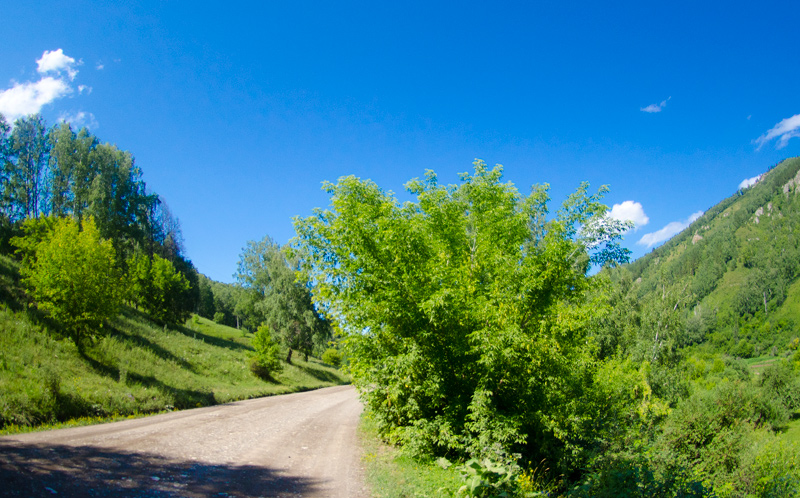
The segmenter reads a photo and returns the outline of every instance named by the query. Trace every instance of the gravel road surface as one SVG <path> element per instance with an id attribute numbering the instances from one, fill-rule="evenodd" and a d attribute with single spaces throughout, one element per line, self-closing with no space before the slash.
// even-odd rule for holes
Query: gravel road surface
<path id="1" fill-rule="evenodd" d="M 107 424 L 0 437 L 0 496 L 37 496 L 238 497 L 317 497 L 366 498 L 370 494 L 365 490 L 356 429 L 361 409 L 355 390 L 350 386 L 338 386 L 310 392 L 263 398 L 183 411 Z"/>

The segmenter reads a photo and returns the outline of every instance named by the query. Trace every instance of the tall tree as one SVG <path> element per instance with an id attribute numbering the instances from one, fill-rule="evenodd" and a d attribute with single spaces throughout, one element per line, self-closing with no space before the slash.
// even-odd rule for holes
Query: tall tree
<path id="1" fill-rule="evenodd" d="M 93 161 L 96 171 L 90 187 L 86 212 L 95 218 L 97 225 L 104 237 L 112 238 L 119 256 L 125 256 L 130 253 L 135 245 L 146 240 L 149 207 L 155 200 L 154 196 L 147 195 L 141 171 L 135 164 L 134 158 L 129 152 L 120 150 L 115 146 L 107 143 L 97 145 L 93 151 Z"/>
<path id="2" fill-rule="evenodd" d="M 9 207 L 7 203 L 8 181 L 8 174 L 12 166 L 10 163 L 12 158 L 10 143 L 10 127 L 2 113 L 0 113 L 0 247 L 4 252 L 10 248 L 7 246 L 12 230 L 12 221 L 10 215 Z"/>
<path id="3" fill-rule="evenodd" d="M 48 140 L 51 148 L 49 184 L 50 196 L 50 213 L 59 216 L 71 215 L 80 221 L 84 211 L 89 204 L 89 195 L 91 184 L 96 173 L 96 169 L 93 160 L 93 152 L 99 141 L 84 128 L 76 134 L 68 123 L 63 122 L 51 128 L 48 134 Z"/>
<path id="4" fill-rule="evenodd" d="M 190 289 L 190 283 L 181 272 L 176 270 L 172 262 L 157 255 L 149 256 L 142 254 L 135 254 L 128 265 L 129 284 L 132 298 L 148 313 L 155 319 L 166 324 L 175 325 L 185 320 L 191 310 L 186 308 L 182 295 Z"/>
<path id="5" fill-rule="evenodd" d="M 273 333 L 288 350 L 286 361 L 291 363 L 292 353 L 295 349 L 304 353 L 306 360 L 313 349 L 316 337 L 327 337 L 331 334 L 328 323 L 320 317 L 314 306 L 309 288 L 305 283 L 297 280 L 296 273 L 299 267 L 297 258 L 290 255 L 288 248 L 282 248 L 268 236 L 258 242 L 249 241 L 240 258 L 237 279 L 249 292 L 249 302 L 241 307 L 248 309 L 269 326 Z"/>
<path id="6" fill-rule="evenodd" d="M 45 187 L 44 176 L 48 165 L 50 148 L 47 139 L 47 131 L 43 118 L 38 114 L 17 119 L 11 132 L 10 143 L 11 160 L 6 161 L 6 174 L 8 181 L 4 199 L 10 213 L 10 219 L 17 220 L 39 216 L 47 193 Z"/>

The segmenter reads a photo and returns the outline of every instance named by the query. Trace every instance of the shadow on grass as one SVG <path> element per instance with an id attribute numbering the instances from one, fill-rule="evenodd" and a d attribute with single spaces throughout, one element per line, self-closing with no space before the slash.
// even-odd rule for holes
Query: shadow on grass
<path id="1" fill-rule="evenodd" d="M 0 438 L 0 480 L 3 484 L 0 496 L 34 497 L 59 495 L 63 496 L 166 497 L 188 496 L 193 497 L 226 496 L 248 497 L 265 496 L 304 496 L 321 491 L 321 482 L 304 477 L 279 474 L 274 469 L 252 465 L 216 465 L 188 460 L 175 460 L 144 452 L 132 452 L 89 446 L 72 446 L 21 442 Z"/>
<path id="2" fill-rule="evenodd" d="M 134 346 L 137 346 L 148 350 L 158 357 L 164 360 L 173 362 L 179 365 L 183 368 L 192 372 L 197 373 L 193 365 L 184 359 L 177 356 L 168 350 L 144 337 L 138 335 L 130 334 L 124 331 L 118 329 L 114 329 L 114 335 L 122 341 Z"/>
<path id="3" fill-rule="evenodd" d="M 169 329 L 178 332 L 188 337 L 201 340 L 206 343 L 210 344 L 214 346 L 234 350 L 239 350 L 252 351 L 253 348 L 232 340 L 225 339 L 205 334 L 183 326 L 174 326 Z"/>
<path id="4" fill-rule="evenodd" d="M 24 309 L 27 299 L 21 285 L 18 264 L 8 256 L 4 255 L 0 255 L 0 302 L 4 303 L 15 312 Z"/>
<path id="5" fill-rule="evenodd" d="M 293 365 L 307 374 L 321 381 L 325 382 L 329 382 L 335 384 L 341 384 L 341 378 L 335 374 L 327 370 L 323 370 L 301 365 L 294 363 Z"/>
<path id="6" fill-rule="evenodd" d="M 165 383 L 153 376 L 140 374 L 134 371 L 127 371 L 127 381 L 137 383 L 145 387 L 154 389 L 160 392 L 177 408 L 191 408 L 199 406 L 208 406 L 216 404 L 216 400 L 212 391 L 195 390 L 176 388 Z M 115 379 L 119 379 L 120 373 L 118 367 L 110 365 L 90 356 L 84 352 L 82 356 L 88 365 L 100 375 Z"/>

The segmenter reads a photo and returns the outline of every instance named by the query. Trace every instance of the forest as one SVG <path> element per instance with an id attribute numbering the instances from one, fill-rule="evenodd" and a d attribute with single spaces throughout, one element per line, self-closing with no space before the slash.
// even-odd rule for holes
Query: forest
<path id="1" fill-rule="evenodd" d="M 215 282 L 201 275 L 184 253 L 179 222 L 162 198 L 148 189 L 132 154 L 62 122 L 49 127 L 35 114 L 10 124 L 0 117 L 0 251 L 18 267 L 18 285 L 1 285 L 3 305 L 28 310 L 56 336 L 83 351 L 93 347 L 115 317 L 136 309 L 170 330 L 202 317 L 254 333 L 249 371 L 267 381 L 297 357 L 321 356 L 330 365 L 345 364 L 379 436 L 423 465 L 460 476 L 456 485 L 444 485 L 430 495 L 473 497 L 580 496 L 797 496 L 800 492 L 800 217 L 800 159 L 789 159 L 769 169 L 757 183 L 718 203 L 671 240 L 633 263 L 619 241 L 632 225 L 611 219 L 602 199 L 608 188 L 583 185 L 552 211 L 548 184 L 534 185 L 527 195 L 503 178 L 503 168 L 476 161 L 457 185 L 441 185 L 433 170 L 405 185 L 415 201 L 402 202 L 373 182 L 349 175 L 323 185 L 331 204 L 295 221 L 296 238 L 283 247 L 267 236 L 242 248 L 235 285 Z"/>

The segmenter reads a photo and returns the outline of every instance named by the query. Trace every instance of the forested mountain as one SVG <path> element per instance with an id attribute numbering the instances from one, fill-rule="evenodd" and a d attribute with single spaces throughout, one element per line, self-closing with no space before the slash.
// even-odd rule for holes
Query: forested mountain
<path id="1" fill-rule="evenodd" d="M 800 158 L 786 159 L 762 175 L 755 185 L 741 190 L 711 208 L 682 232 L 659 248 L 630 264 L 609 272 L 616 283 L 616 321 L 613 328 L 631 331 L 635 328 L 650 340 L 651 359 L 664 350 L 696 344 L 737 357 L 783 354 L 791 345 L 796 347 L 797 327 L 800 323 L 800 167 Z M 630 347 L 630 340 L 619 334 L 604 344 L 607 353 L 615 347 Z"/>

